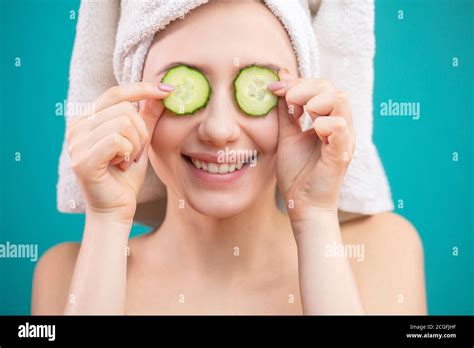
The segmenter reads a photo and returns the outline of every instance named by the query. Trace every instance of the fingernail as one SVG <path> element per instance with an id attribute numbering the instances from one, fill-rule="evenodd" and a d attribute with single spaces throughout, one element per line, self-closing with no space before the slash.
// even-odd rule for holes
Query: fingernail
<path id="1" fill-rule="evenodd" d="M 281 73 L 286 74 L 287 74 L 290 72 L 285 68 L 281 68 L 279 72 L 279 74 L 283 74 Z"/>
<path id="2" fill-rule="evenodd" d="M 174 86 L 173 86 L 169 84 L 161 83 L 162 82 L 158 83 L 157 84 L 158 88 L 163 91 L 168 92 L 170 92 L 174 90 Z"/>
<path id="3" fill-rule="evenodd" d="M 283 81 L 277 81 L 272 83 L 271 83 L 266 87 L 271 91 L 276 91 L 281 89 L 285 86 L 285 82 Z"/>
<path id="4" fill-rule="evenodd" d="M 136 164 L 140 159 L 143 153 L 143 148 L 138 154 L 136 158 L 135 157 L 134 161 Z"/>

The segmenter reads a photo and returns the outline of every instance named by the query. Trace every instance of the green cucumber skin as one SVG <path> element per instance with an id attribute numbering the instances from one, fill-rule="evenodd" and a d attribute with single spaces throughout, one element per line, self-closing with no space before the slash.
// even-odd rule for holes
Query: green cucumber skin
<path id="1" fill-rule="evenodd" d="M 280 80 L 279 76 L 272 70 L 271 69 L 260 66 L 254 64 L 252 65 L 246 66 L 240 69 L 239 73 L 237 75 L 234 79 L 233 81 L 234 91 L 234 98 L 239 109 L 246 115 L 252 117 L 261 117 L 265 116 L 277 106 L 277 104 L 270 108 L 266 113 L 260 114 L 255 114 L 249 113 L 241 107 L 238 101 L 237 96 L 237 89 L 236 82 L 241 74 L 246 70 L 251 68 L 266 69 L 270 72 L 276 77 L 278 81 Z"/>
<path id="2" fill-rule="evenodd" d="M 192 70 L 202 75 L 206 81 L 207 85 L 208 85 L 209 91 L 207 97 L 207 98 L 204 104 L 189 112 L 182 113 L 178 113 L 172 110 L 165 105 L 165 103 L 166 97 L 163 101 L 164 107 L 175 115 L 178 116 L 183 116 L 192 115 L 199 111 L 200 110 L 206 107 L 209 102 L 212 92 L 212 88 L 206 76 L 199 70 L 195 68 L 191 67 L 187 65 L 182 64 L 180 65 L 174 66 L 167 71 L 164 75 L 160 81 L 161 82 L 163 82 L 169 73 L 178 68 L 185 67 L 190 70 Z"/>
<path id="3" fill-rule="evenodd" d="M 206 76 L 199 70 L 195 68 L 185 65 L 178 65 L 169 69 L 162 78 L 161 81 L 162 83 L 171 71 L 178 68 L 185 67 L 190 70 L 194 70 L 202 76 L 203 76 L 206 82 L 209 89 L 207 97 L 205 102 L 200 106 L 188 112 L 179 113 L 166 106 L 166 103 L 164 103 L 165 108 L 177 116 L 182 116 L 191 115 L 206 107 L 208 104 L 212 94 L 212 88 Z M 270 72 L 275 76 L 277 81 L 279 80 L 279 76 L 272 70 L 267 68 L 256 65 L 251 65 L 241 68 L 239 72 L 233 81 L 234 91 L 234 98 L 239 109 L 246 115 L 253 117 L 262 117 L 268 114 L 277 104 L 274 105 L 264 113 L 254 114 L 247 111 L 242 108 L 239 103 L 237 98 L 237 94 L 238 90 L 236 84 L 236 82 L 242 73 L 251 68 L 265 69 Z"/>

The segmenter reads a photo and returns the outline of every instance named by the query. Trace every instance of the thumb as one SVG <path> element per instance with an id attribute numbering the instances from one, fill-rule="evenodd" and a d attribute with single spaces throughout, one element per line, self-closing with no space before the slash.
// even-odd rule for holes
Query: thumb
<path id="1" fill-rule="evenodd" d="M 288 106 L 287 101 L 283 98 L 279 98 L 278 103 L 278 110 L 279 132 L 279 140 L 301 133 L 302 131 L 301 126 L 299 121 L 299 117 L 303 114 L 304 110 L 302 106 L 294 104 Z"/>
<path id="2" fill-rule="evenodd" d="M 153 135 L 157 124 L 164 110 L 163 102 L 159 99 L 146 99 L 139 103 L 140 107 L 139 114 L 141 116 L 145 123 L 149 136 L 147 141 L 138 155 L 136 161 L 135 167 L 138 168 L 145 166 L 148 161 L 148 152 Z"/>
<path id="3" fill-rule="evenodd" d="M 139 114 L 145 122 L 150 138 L 151 138 L 154 132 L 157 123 L 161 116 L 163 112 L 164 108 L 163 102 L 159 99 L 145 99 L 140 103 L 140 107 Z"/>
<path id="4" fill-rule="evenodd" d="M 275 93 L 280 97 L 278 101 L 278 108 L 279 130 L 279 138 L 282 139 L 296 134 L 301 133 L 301 128 L 299 124 L 298 119 L 304 111 L 303 107 L 299 105 L 293 104 L 289 105 L 286 101 L 286 93 L 288 89 L 295 81 L 287 69 L 280 69 L 279 73 L 278 73 L 280 80 L 285 82 L 285 87 Z"/>

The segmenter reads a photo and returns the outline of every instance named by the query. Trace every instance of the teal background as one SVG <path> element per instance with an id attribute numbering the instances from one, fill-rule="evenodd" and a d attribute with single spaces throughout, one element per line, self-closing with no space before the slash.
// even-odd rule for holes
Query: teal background
<path id="1" fill-rule="evenodd" d="M 424 245 L 429 314 L 474 314 L 473 289 L 472 185 L 473 51 L 473 22 L 474 2 L 469 0 L 413 1 L 376 1 L 376 43 L 374 109 L 374 137 L 389 178 L 395 203 L 403 199 L 403 208 L 396 208 L 397 212 L 409 219 L 418 230 Z M 67 215 L 56 211 L 56 187 L 58 162 L 64 131 L 64 119 L 55 115 L 55 104 L 67 98 L 68 70 L 75 32 L 76 20 L 71 20 L 69 11 L 78 9 L 79 1 L 0 0 L 0 100 L 1 162 L 0 243 L 38 243 L 40 255 L 56 243 L 80 240 L 83 226 L 83 215 Z M 35 263 L 24 259 L 0 259 L 0 314 L 29 314 L 32 276 Z M 421 103 L 421 116 L 418 121 L 407 117 L 381 117 L 379 104 L 388 100 Z M 147 231 L 144 226 L 134 226 L 133 235 Z M 452 57 L 459 57 L 459 67 L 452 67 Z M 14 67 L 15 57 L 21 57 L 21 68 Z M 21 162 L 15 162 L 15 152 L 21 152 Z M 452 160 L 453 151 L 459 154 L 458 162 Z M 403 10 L 404 20 L 397 19 L 399 10 Z M 453 257 L 453 247 L 458 247 L 459 255 Z"/>

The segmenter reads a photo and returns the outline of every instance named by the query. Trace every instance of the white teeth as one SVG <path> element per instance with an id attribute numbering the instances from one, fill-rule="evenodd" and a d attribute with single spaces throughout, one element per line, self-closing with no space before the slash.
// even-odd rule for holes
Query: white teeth
<path id="1" fill-rule="evenodd" d="M 214 174 L 224 174 L 233 172 L 242 168 L 245 163 L 226 163 L 220 164 L 218 163 L 206 162 L 199 160 L 191 158 L 191 161 L 196 168 Z"/>
<path id="2" fill-rule="evenodd" d="M 202 166 L 201 161 L 197 160 L 194 160 L 193 158 L 193 162 L 195 166 L 199 169 L 201 169 Z"/>
<path id="3" fill-rule="evenodd" d="M 217 164 L 213 163 L 208 163 L 208 170 L 209 172 L 214 174 L 219 172 L 219 168 Z"/>
<path id="4" fill-rule="evenodd" d="M 224 174 L 229 172 L 229 166 L 226 164 L 221 164 L 219 167 L 219 174 Z"/>

